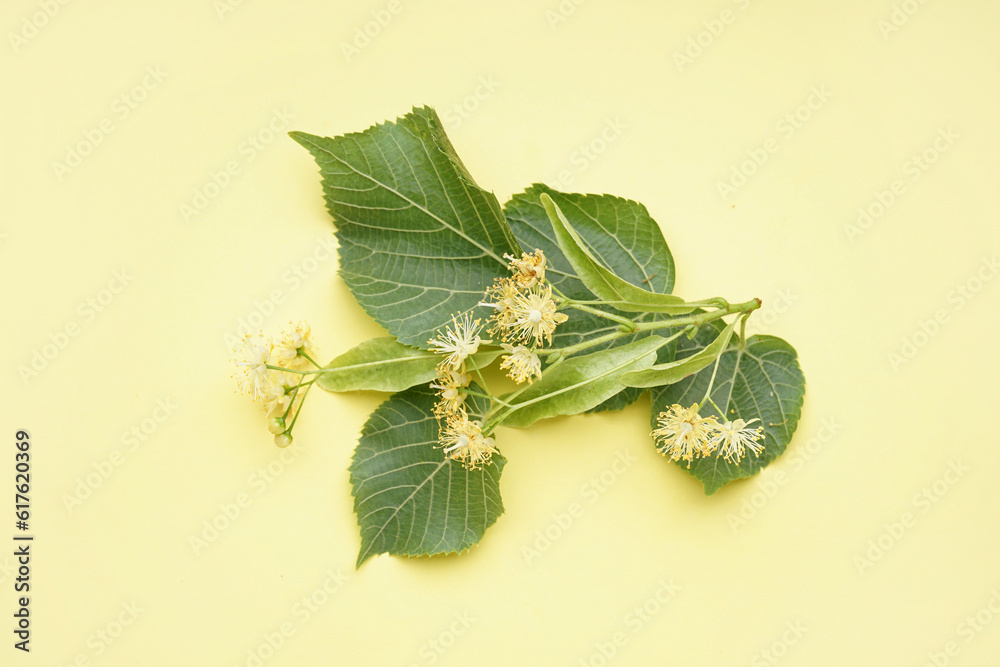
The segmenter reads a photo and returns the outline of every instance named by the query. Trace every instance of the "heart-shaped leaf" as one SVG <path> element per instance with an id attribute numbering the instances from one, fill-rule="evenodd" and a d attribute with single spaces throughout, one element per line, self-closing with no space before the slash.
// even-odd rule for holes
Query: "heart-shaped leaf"
<path id="1" fill-rule="evenodd" d="M 350 476 L 361 535 L 361 547 L 357 562 L 358 567 L 371 557 L 382 553 L 410 556 L 424 556 L 464 551 L 479 542 L 485 532 L 504 511 L 499 489 L 499 478 L 506 460 L 498 454 L 494 455 L 491 464 L 477 471 L 469 471 L 459 462 L 445 456 L 438 446 L 439 425 L 432 412 L 436 397 L 434 392 L 424 386 L 395 394 L 376 409 L 364 427 L 350 467 Z M 470 395 L 465 402 L 471 416 L 479 415 L 486 409 L 486 400 Z"/>
<path id="2" fill-rule="evenodd" d="M 711 397 L 725 414 L 719 415 L 709 402 L 700 411 L 704 416 L 715 414 L 720 421 L 760 419 L 753 426 L 762 426 L 764 430 L 763 451 L 759 458 L 749 454 L 738 463 L 732 463 L 719 456 L 695 459 L 688 469 L 686 463 L 677 463 L 702 482 L 706 494 L 710 495 L 729 482 L 756 474 L 783 453 L 797 427 L 805 392 L 805 379 L 798 363 L 796 351 L 785 341 L 777 337 L 757 335 L 746 339 L 745 345 L 733 344 L 720 358 Z M 657 416 L 675 403 L 686 407 L 701 401 L 713 370 L 711 366 L 674 384 L 651 390 L 651 421 L 655 428 Z M 678 356 L 685 356 L 716 339 L 722 326 L 716 322 L 701 331 L 694 341 L 678 340 Z"/>
<path id="3" fill-rule="evenodd" d="M 290 136 L 310 151 L 320 168 L 327 207 L 336 222 L 341 276 L 363 309 L 402 343 L 425 348 L 433 333 L 449 321 L 454 314 L 475 308 L 494 279 L 507 274 L 505 252 L 520 257 L 520 249 L 493 194 L 478 187 L 456 154 L 433 108 L 417 108 L 396 121 L 376 125 L 363 132 L 328 138 L 293 131 Z"/>

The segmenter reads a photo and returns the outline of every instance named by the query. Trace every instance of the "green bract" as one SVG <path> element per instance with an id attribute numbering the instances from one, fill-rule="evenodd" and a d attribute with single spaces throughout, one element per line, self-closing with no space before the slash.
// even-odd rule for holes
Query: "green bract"
<path id="1" fill-rule="evenodd" d="M 617 347 L 571 358 L 543 375 L 542 379 L 530 385 L 509 403 L 516 408 L 502 423 L 512 427 L 526 427 L 541 419 L 557 416 L 579 414 L 595 407 L 623 389 L 620 379 L 621 374 L 651 366 L 656 361 L 656 351 L 666 343 L 665 339 L 655 336 L 651 336 Z"/>
<path id="2" fill-rule="evenodd" d="M 706 419 L 689 470 L 711 495 L 728 482 L 755 474 L 785 451 L 800 418 L 805 382 L 794 349 L 778 337 L 742 335 L 746 319 L 761 305 L 757 299 L 734 305 L 720 297 L 692 302 L 672 294 L 676 267 L 659 227 L 641 204 L 609 195 L 564 193 L 536 183 L 501 206 L 493 194 L 477 185 L 457 155 L 433 110 L 425 107 L 360 133 L 328 138 L 297 132 L 290 135 L 312 154 L 320 168 L 327 207 L 333 217 L 340 246 L 340 274 L 360 305 L 391 335 L 361 343 L 320 369 L 296 342 L 282 354 L 314 363 L 310 369 L 270 366 L 277 373 L 295 374 L 282 424 L 289 436 L 311 378 L 326 391 L 373 390 L 395 393 L 375 410 L 362 432 L 350 470 L 361 539 L 358 566 L 375 554 L 418 556 L 464 551 L 478 542 L 503 511 L 498 481 L 504 464 L 500 426 L 524 428 L 541 419 L 626 407 L 650 389 L 653 424 L 663 452 L 686 453 L 688 428 L 673 426 L 674 416 L 693 414 Z M 727 460 L 715 454 L 724 423 L 741 419 L 763 429 L 745 431 L 764 451 Z M 500 358 L 512 378 L 525 382 L 512 391 L 493 392 L 482 370 Z M 449 350 L 437 354 L 428 342 L 435 338 Z M 487 453 L 481 460 L 461 452 Z M 680 404 L 665 421 L 657 419 Z"/>
<path id="3" fill-rule="evenodd" d="M 611 270 L 603 266 L 588 248 L 583 240 L 573 228 L 564 214 L 548 194 L 542 194 L 540 198 L 551 223 L 557 241 L 579 278 L 592 293 L 620 310 L 631 312 L 660 312 L 672 314 L 684 314 L 694 309 L 677 296 L 652 292 L 635 286 L 614 274 Z"/>
<path id="4" fill-rule="evenodd" d="M 320 375 L 317 384 L 322 388 L 332 392 L 363 390 L 374 390 L 388 392 L 400 391 L 416 385 L 428 383 L 437 376 L 437 366 L 440 362 L 440 357 L 432 352 L 403 345 L 391 337 L 381 337 L 368 340 L 336 358 L 324 367 L 329 371 Z M 479 353 L 471 357 L 484 369 L 499 356 L 499 351 Z"/>
<path id="5" fill-rule="evenodd" d="M 721 331 L 712 342 L 689 355 L 671 362 L 656 365 L 643 370 L 635 370 L 624 374 L 621 378 L 622 383 L 630 387 L 657 387 L 675 383 L 692 374 L 696 373 L 714 362 L 721 352 L 727 348 L 736 324 L 735 320 Z"/>

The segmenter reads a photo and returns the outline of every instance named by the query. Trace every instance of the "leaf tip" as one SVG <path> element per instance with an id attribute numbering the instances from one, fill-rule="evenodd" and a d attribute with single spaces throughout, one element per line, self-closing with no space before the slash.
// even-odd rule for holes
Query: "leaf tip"
<path id="1" fill-rule="evenodd" d="M 290 131 L 286 134 L 293 140 L 300 145 L 308 149 L 312 147 L 320 137 L 301 131 Z"/>
<path id="2" fill-rule="evenodd" d="M 368 547 L 364 547 L 359 553 L 355 566 L 355 571 L 360 570 L 361 566 L 369 559 L 374 555 Z"/>

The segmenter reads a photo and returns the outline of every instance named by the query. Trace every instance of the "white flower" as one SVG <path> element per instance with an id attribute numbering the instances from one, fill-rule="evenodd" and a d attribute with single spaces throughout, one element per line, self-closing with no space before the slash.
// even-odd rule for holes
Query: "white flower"
<path id="1" fill-rule="evenodd" d="M 522 252 L 521 260 L 505 253 L 504 258 L 509 260 L 509 269 L 514 274 L 513 278 L 519 287 L 528 288 L 545 281 L 546 259 L 543 253 L 540 249 L 531 254 Z"/>
<path id="2" fill-rule="evenodd" d="M 460 460 L 465 468 L 475 470 L 490 464 L 492 455 L 496 452 L 493 438 L 484 436 L 482 432 L 482 422 L 469 419 L 465 412 L 459 412 L 449 416 L 446 426 L 441 430 L 439 439 L 445 454 L 456 460 Z"/>
<path id="3" fill-rule="evenodd" d="M 444 368 L 459 370 L 467 357 L 477 352 L 480 344 L 489 342 L 480 338 L 479 334 L 482 328 L 479 319 L 473 320 L 470 313 L 465 313 L 457 317 L 452 317 L 452 326 L 447 327 L 443 334 L 439 334 L 437 339 L 433 339 L 428 342 L 431 351 L 446 356 L 441 365 Z"/>
<path id="4" fill-rule="evenodd" d="M 262 398 L 268 417 L 282 417 L 287 413 L 293 401 L 292 391 L 298 384 L 298 377 L 292 377 L 287 373 L 274 372 L 275 379 Z"/>
<path id="5" fill-rule="evenodd" d="M 497 311 L 492 317 L 494 324 L 493 332 L 498 332 L 504 340 L 526 343 L 533 342 L 536 347 L 546 341 L 550 342 L 557 325 L 567 321 L 567 315 L 557 312 L 557 305 L 553 299 L 551 287 L 537 284 L 526 290 L 518 290 L 512 279 L 502 279 L 495 282 L 486 295 L 497 301 L 479 304 L 492 307 Z"/>
<path id="6" fill-rule="evenodd" d="M 513 309 L 519 295 L 519 291 L 513 278 L 497 278 L 492 286 L 487 289 L 486 298 L 494 300 L 481 302 L 477 305 L 492 308 L 496 311 L 489 319 L 494 323 L 490 333 L 498 334 L 505 339 L 508 335 L 509 329 L 515 324 L 516 320 Z"/>
<path id="7" fill-rule="evenodd" d="M 542 287 L 537 285 L 524 293 L 519 294 L 512 309 L 514 321 L 511 331 L 513 338 L 527 342 L 533 338 L 535 345 L 541 345 L 544 339 L 551 343 L 552 335 L 557 325 L 568 320 L 567 315 L 557 312 L 557 306 L 552 297 L 551 287 Z"/>
<path id="8" fill-rule="evenodd" d="M 250 395 L 256 400 L 263 400 L 264 396 L 270 393 L 275 382 L 274 372 L 266 367 L 271 363 L 272 344 L 262 333 L 253 338 L 249 335 L 244 336 L 242 346 L 235 351 L 238 355 L 234 362 L 238 369 L 235 375 L 240 391 Z"/>
<path id="9" fill-rule="evenodd" d="M 538 356 L 523 345 L 513 346 L 506 344 L 501 345 L 508 353 L 503 359 L 500 366 L 501 369 L 508 369 L 508 377 L 520 384 L 526 381 L 530 383 L 536 378 L 542 378 L 541 362 Z"/>
<path id="10" fill-rule="evenodd" d="M 658 415 L 659 427 L 651 432 L 657 444 L 658 452 L 674 460 L 686 460 L 689 468 L 693 458 L 708 456 L 713 451 L 716 444 L 714 437 L 720 426 L 714 416 L 704 418 L 697 413 L 698 405 L 693 405 L 689 409 L 676 404 Z"/>
<path id="11" fill-rule="evenodd" d="M 303 363 L 309 363 L 305 356 L 314 357 L 316 352 L 311 339 L 311 330 L 308 323 L 301 321 L 297 323 L 291 323 L 282 333 L 281 341 L 274 348 L 274 355 L 280 365 L 287 368 L 292 368 Z"/>
<path id="12" fill-rule="evenodd" d="M 429 384 L 433 388 L 439 390 L 440 401 L 435 405 L 435 412 L 439 417 L 459 411 L 467 395 L 462 389 L 469 386 L 471 377 L 467 374 L 445 368 L 440 370 L 436 383 Z"/>
<path id="13" fill-rule="evenodd" d="M 720 456 L 733 463 L 739 463 L 748 448 L 756 456 L 760 455 L 764 448 L 763 444 L 756 442 L 764 436 L 762 427 L 746 428 L 751 424 L 760 420 L 755 418 L 747 422 L 741 419 L 726 422 L 719 428 L 718 433 L 714 436 L 712 446 L 718 446 Z"/>

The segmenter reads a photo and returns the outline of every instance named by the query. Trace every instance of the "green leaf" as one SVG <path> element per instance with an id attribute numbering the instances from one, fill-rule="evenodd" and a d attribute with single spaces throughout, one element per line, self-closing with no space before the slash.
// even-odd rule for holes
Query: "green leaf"
<path id="1" fill-rule="evenodd" d="M 735 326 L 739 318 L 736 318 L 708 345 L 700 350 L 681 359 L 667 363 L 655 365 L 645 370 L 631 372 L 622 376 L 621 382 L 630 387 L 654 387 L 676 383 L 682 379 L 705 368 L 714 362 L 718 355 L 728 346 Z"/>
<path id="2" fill-rule="evenodd" d="M 560 208 L 548 194 L 542 193 L 540 199 L 552 225 L 557 242 L 579 277 L 590 291 L 605 301 L 614 303 L 616 309 L 629 312 L 657 312 L 677 315 L 691 312 L 695 307 L 686 304 L 680 297 L 652 292 L 635 286 L 616 275 L 602 264 L 587 248 Z"/>
<path id="3" fill-rule="evenodd" d="M 722 421 L 740 419 L 748 421 L 757 417 L 761 421 L 752 425 L 764 427 L 764 450 L 759 459 L 748 453 L 737 465 L 715 456 L 695 460 L 687 471 L 702 482 L 706 494 L 710 495 L 729 482 L 756 474 L 784 452 L 798 424 L 805 393 L 805 382 L 794 348 L 782 339 L 771 336 L 751 336 L 743 349 L 736 344 L 722 355 L 711 397 L 726 414 L 721 416 L 707 403 L 702 409 L 702 415 L 715 414 Z M 688 406 L 699 402 L 704 395 L 712 371 L 710 367 L 675 384 L 651 390 L 652 422 L 655 428 L 657 415 L 673 404 Z M 685 344 L 692 349 L 707 344 L 712 331 L 699 332 L 701 340 L 679 342 L 678 354 L 685 353 Z M 718 331 L 722 325 L 702 328 Z M 685 463 L 677 463 L 687 470 Z"/>
<path id="4" fill-rule="evenodd" d="M 520 428 L 526 427 L 541 419 L 563 415 L 577 414 L 593 408 L 622 390 L 623 386 L 619 380 L 622 373 L 650 367 L 655 361 L 657 350 L 666 343 L 660 336 L 648 336 L 632 343 L 586 355 L 574 356 L 546 370 L 541 379 L 528 387 L 510 402 L 516 409 L 503 420 L 502 425 Z"/>
<path id="5" fill-rule="evenodd" d="M 383 553 L 408 556 L 424 556 L 464 551 L 479 542 L 485 532 L 504 511 L 499 489 L 499 479 L 506 460 L 498 454 L 494 455 L 491 464 L 480 470 L 468 471 L 461 463 L 446 457 L 437 445 L 439 429 L 437 421 L 431 413 L 436 397 L 426 386 L 395 394 L 376 409 L 364 427 L 350 467 L 350 476 L 361 535 L 361 547 L 357 562 L 358 568 L 370 557 Z M 488 401 L 470 395 L 465 402 L 470 415 L 480 416 Z"/>
<path id="6" fill-rule="evenodd" d="M 558 204 L 590 252 L 617 275 L 637 286 L 644 286 L 655 292 L 669 293 L 674 286 L 675 270 L 673 259 L 659 227 L 641 203 L 609 195 L 563 193 L 537 183 L 504 204 L 504 212 L 516 237 L 525 250 L 542 249 L 548 262 L 547 280 L 569 297 L 586 301 L 596 297 L 577 276 L 555 239 L 552 225 L 539 199 L 545 193 Z M 556 330 L 553 340 L 555 348 L 571 345 L 618 330 L 618 324 L 587 312 L 567 310 L 570 319 Z M 627 388 L 595 407 L 591 411 L 619 410 L 633 403 L 646 390 L 638 388 Z M 629 343 L 646 336 L 649 332 L 638 333 L 590 348 L 594 352 Z M 673 343 L 658 350 L 658 363 L 664 363 L 673 360 Z M 642 314 L 632 319 L 639 321 L 654 319 L 654 315 Z"/>
<path id="7" fill-rule="evenodd" d="M 427 383 L 436 377 L 438 365 L 442 358 L 439 354 L 401 344 L 392 337 L 379 337 L 364 342 L 336 358 L 324 367 L 330 371 L 319 375 L 316 385 L 330 392 L 365 390 L 397 392 L 419 384 Z M 500 354 L 500 350 L 481 352 L 471 357 L 478 368 L 485 368 Z"/>
<path id="8" fill-rule="evenodd" d="M 327 207 L 336 222 L 341 275 L 363 309 L 402 343 L 425 348 L 434 331 L 448 322 L 453 314 L 475 308 L 493 279 L 507 274 L 504 252 L 520 256 L 520 249 L 494 195 L 478 187 L 456 154 L 433 108 L 418 108 L 394 122 L 387 122 L 360 132 L 329 139 L 295 131 L 289 135 L 312 154 L 320 168 Z"/>

